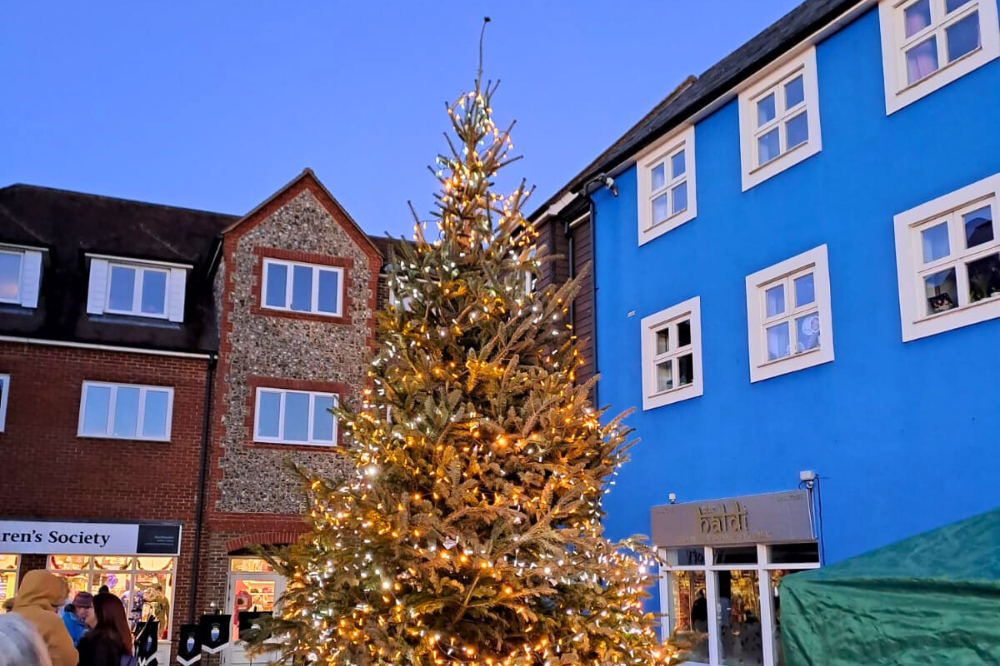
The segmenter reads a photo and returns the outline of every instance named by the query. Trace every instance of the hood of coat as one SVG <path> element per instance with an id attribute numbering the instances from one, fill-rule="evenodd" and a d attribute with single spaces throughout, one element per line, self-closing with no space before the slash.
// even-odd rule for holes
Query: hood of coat
<path id="1" fill-rule="evenodd" d="M 34 570 L 26 573 L 17 591 L 14 602 L 14 610 L 30 607 L 42 608 L 51 611 L 55 611 L 65 603 L 68 595 L 68 585 L 65 579 L 43 570 Z"/>

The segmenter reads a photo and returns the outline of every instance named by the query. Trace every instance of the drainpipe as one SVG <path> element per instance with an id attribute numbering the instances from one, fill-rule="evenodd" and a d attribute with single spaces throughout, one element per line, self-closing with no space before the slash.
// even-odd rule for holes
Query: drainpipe
<path id="1" fill-rule="evenodd" d="M 196 593 L 199 577 L 205 495 L 205 490 L 209 453 L 209 446 L 211 426 L 212 384 L 218 356 L 212 355 L 208 362 L 203 403 L 204 415 L 203 419 L 201 445 L 201 452 L 196 500 L 193 557 L 193 566 L 189 594 L 187 618 L 187 623 L 193 623 L 195 616 Z"/>
<path id="2" fill-rule="evenodd" d="M 564 236 L 567 242 L 568 279 L 572 280 L 576 277 L 575 264 L 575 248 L 574 237 L 571 230 L 569 220 L 564 220 L 563 225 Z M 576 335 L 576 307 L 575 309 L 576 298 L 575 297 L 570 301 L 569 314 L 570 325 Z"/>

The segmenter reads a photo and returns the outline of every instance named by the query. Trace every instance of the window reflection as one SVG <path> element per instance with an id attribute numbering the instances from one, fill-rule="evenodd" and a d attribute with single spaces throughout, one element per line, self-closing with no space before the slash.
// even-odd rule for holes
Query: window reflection
<path id="1" fill-rule="evenodd" d="M 970 302 L 974 302 L 1000 295 L 1000 255 L 995 254 L 967 263 L 970 295 Z"/>
<path id="2" fill-rule="evenodd" d="M 937 43 L 936 37 L 932 37 L 906 52 L 907 74 L 907 83 L 911 84 L 929 75 L 938 69 Z"/>
<path id="3" fill-rule="evenodd" d="M 19 299 L 20 293 L 21 254 L 5 252 L 0 252 L 0 301 L 15 301 Z"/>
<path id="4" fill-rule="evenodd" d="M 972 248 L 994 240 L 992 221 L 992 211 L 990 205 L 983 208 L 963 215 L 962 217 L 966 234 L 967 248 Z"/>
<path id="5" fill-rule="evenodd" d="M 705 575 L 704 571 L 675 571 L 670 574 L 670 583 L 673 636 L 679 643 L 689 646 L 690 661 L 704 663 L 709 662 L 708 639 L 708 605 L 706 593 Z"/>
<path id="6" fill-rule="evenodd" d="M 929 315 L 949 310 L 958 306 L 958 292 L 955 268 L 949 269 L 932 274 L 924 278 L 927 304 L 927 314 Z"/>
<path id="7" fill-rule="evenodd" d="M 787 149 L 791 149 L 808 141 L 808 119 L 807 112 L 803 112 L 785 123 L 786 135 L 786 145 Z"/>
<path id="8" fill-rule="evenodd" d="M 981 47 L 979 13 L 974 11 L 967 17 L 946 28 L 946 39 L 948 54 L 948 61 L 952 62 Z"/>
<path id="9" fill-rule="evenodd" d="M 767 329 L 768 360 L 775 360 L 789 355 L 790 351 L 789 328 L 788 322 L 784 322 L 776 326 Z"/>
<path id="10" fill-rule="evenodd" d="M 719 626 L 719 637 L 721 664 L 728 666 L 763 666 L 763 649 L 758 571 L 733 570 L 716 572 L 717 579 L 719 603 L 716 610 Z"/>

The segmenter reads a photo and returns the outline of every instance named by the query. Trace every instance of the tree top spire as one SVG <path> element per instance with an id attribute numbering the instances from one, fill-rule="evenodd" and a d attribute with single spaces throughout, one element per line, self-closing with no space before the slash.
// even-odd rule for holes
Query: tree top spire
<path id="1" fill-rule="evenodd" d="M 485 16 L 482 23 L 479 45 L 479 55 L 477 75 L 477 91 L 479 88 L 479 84 L 482 78 L 483 72 L 483 45 L 486 26 L 491 20 L 489 16 Z"/>

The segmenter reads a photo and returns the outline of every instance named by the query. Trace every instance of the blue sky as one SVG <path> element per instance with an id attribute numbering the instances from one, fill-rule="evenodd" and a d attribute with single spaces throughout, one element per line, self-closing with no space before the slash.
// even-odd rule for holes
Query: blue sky
<path id="1" fill-rule="evenodd" d="M 526 212 L 543 202 L 690 74 L 698 74 L 794 7 L 798 0 L 672 0 L 625 2 L 568 1 L 364 2 L 305 1 L 37 2 L 0 0 L 0 54 L 5 79 L 0 97 L 0 186 L 21 182 L 242 215 L 308 166 L 369 233 L 409 234 L 412 224 L 406 203 L 410 199 L 424 218 L 437 185 L 426 167 L 444 147 L 445 103 L 469 88 L 475 73 L 479 26 L 484 14 L 492 17 L 486 39 L 485 75 L 503 81 L 493 107 L 499 125 L 517 119 L 513 144 L 524 159 L 509 168 L 505 183 L 524 177 L 538 188 Z"/>

